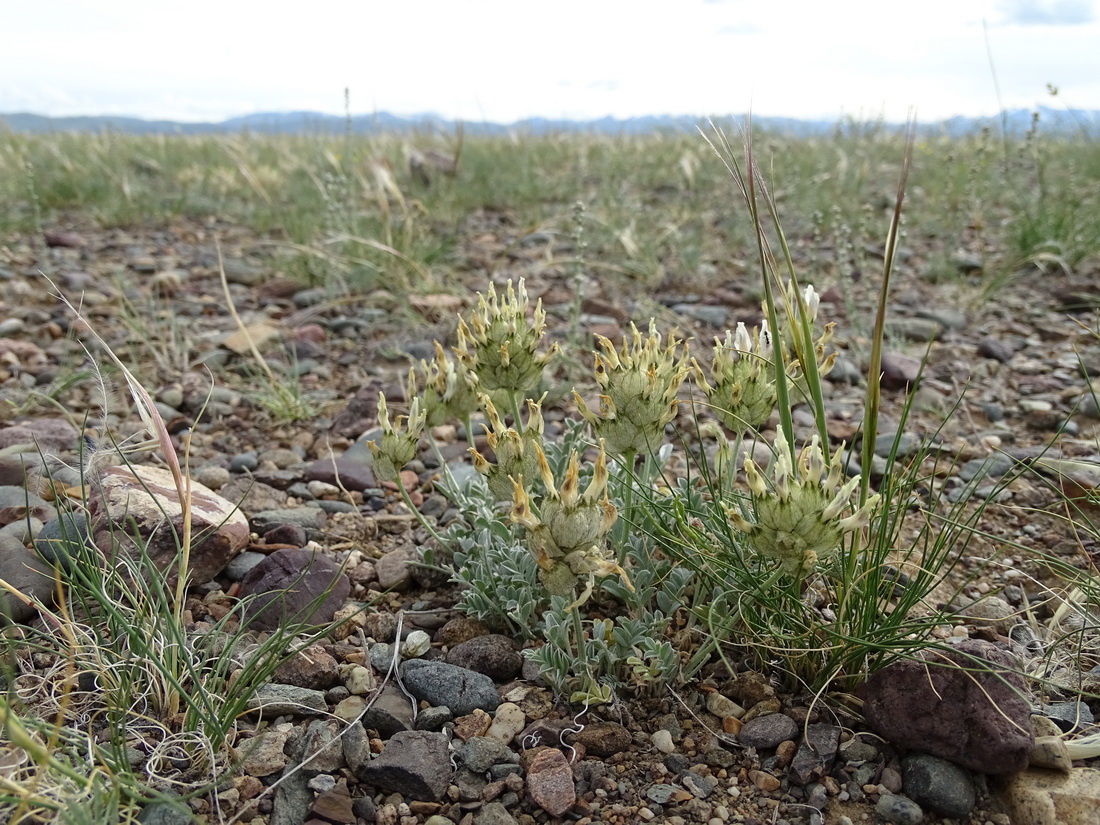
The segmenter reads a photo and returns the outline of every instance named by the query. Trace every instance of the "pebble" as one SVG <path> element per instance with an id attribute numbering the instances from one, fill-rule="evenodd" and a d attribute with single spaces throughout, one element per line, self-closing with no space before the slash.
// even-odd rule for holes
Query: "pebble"
<path id="1" fill-rule="evenodd" d="M 651 734 L 650 739 L 654 747 L 662 753 L 667 754 L 673 753 L 676 749 L 671 732 L 664 729 L 660 729 Z"/>
<path id="2" fill-rule="evenodd" d="M 738 736 L 738 741 L 743 745 L 756 748 L 760 750 L 776 748 L 783 741 L 795 739 L 799 736 L 799 726 L 792 718 L 780 713 L 775 713 L 755 718 L 744 724 Z"/>
<path id="3" fill-rule="evenodd" d="M 895 825 L 920 825 L 924 817 L 923 811 L 917 803 L 903 796 L 888 793 L 881 796 L 875 808 L 876 813 L 884 820 Z"/>
<path id="4" fill-rule="evenodd" d="M 905 757 L 902 762 L 905 790 L 907 795 L 922 807 L 930 808 L 950 818 L 961 819 L 967 817 L 976 804 L 976 793 L 974 784 L 967 772 L 950 762 L 925 754 L 913 753 Z"/>

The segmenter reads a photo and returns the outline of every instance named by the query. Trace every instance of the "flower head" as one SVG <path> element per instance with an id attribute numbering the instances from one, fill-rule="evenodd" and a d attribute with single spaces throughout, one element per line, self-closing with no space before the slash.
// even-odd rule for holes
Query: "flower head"
<path id="1" fill-rule="evenodd" d="M 529 302 L 523 279 L 515 290 L 509 280 L 504 296 L 499 299 L 494 286 L 490 284 L 488 297 L 479 294 L 477 308 L 468 322 L 460 317 L 458 324 L 458 345 L 454 351 L 465 367 L 477 375 L 483 392 L 526 393 L 538 383 L 545 365 L 559 349 L 556 344 L 540 355 L 537 351 L 545 330 L 545 313 L 539 299 L 530 320 L 526 315 Z"/>
<path id="2" fill-rule="evenodd" d="M 715 337 L 714 356 L 710 371 L 712 383 L 708 382 L 703 370 L 697 362 L 693 362 L 696 381 L 705 394 L 714 413 L 726 427 L 737 432 L 758 428 L 769 418 L 777 403 L 777 396 L 772 359 L 772 347 L 771 336 L 766 325 L 753 329 L 751 337 L 743 322 L 738 322 L 735 332 L 726 331 L 725 341 Z"/>
<path id="3" fill-rule="evenodd" d="M 792 465 L 790 448 L 781 426 L 776 435 L 776 457 L 771 471 L 772 481 L 770 489 L 761 470 L 746 453 L 743 464 L 752 495 L 756 520 L 749 522 L 735 507 L 727 508 L 727 515 L 733 525 L 748 534 L 752 546 L 761 556 L 779 561 L 784 571 L 793 575 L 804 575 L 838 551 L 845 535 L 867 525 L 871 511 L 880 499 L 878 495 L 870 496 L 863 506 L 842 517 L 843 512 L 850 509 L 852 495 L 859 482 L 858 476 L 841 485 L 843 445 L 827 464 L 817 436 L 798 454 L 796 467 Z"/>
<path id="4" fill-rule="evenodd" d="M 408 398 L 421 397 L 427 426 L 432 427 L 453 419 L 465 419 L 478 405 L 478 376 L 463 365 L 457 365 L 447 357 L 440 342 L 434 341 L 436 357 L 433 361 L 420 360 L 420 370 L 424 380 L 424 389 L 420 392 L 414 370 L 410 370 L 407 385 Z"/>
<path id="5" fill-rule="evenodd" d="M 676 416 L 677 404 L 676 396 L 689 370 L 686 363 L 686 346 L 681 353 L 682 342 L 670 336 L 667 346 L 662 346 L 662 338 L 651 319 L 649 335 L 644 338 L 632 323 L 631 342 L 624 341 L 619 351 L 608 338 L 597 336 L 602 352 L 595 355 L 595 377 L 601 390 L 599 414 L 595 414 L 574 390 L 574 396 L 581 415 L 591 424 L 612 455 L 655 454 L 664 441 L 664 427 Z"/>
<path id="6" fill-rule="evenodd" d="M 371 440 L 368 444 L 373 456 L 375 473 L 381 480 L 396 481 L 400 472 L 416 455 L 419 439 L 425 425 L 425 415 L 420 410 L 419 398 L 414 397 L 411 402 L 408 416 L 398 416 L 391 425 L 385 397 L 381 392 L 379 396 L 378 416 L 383 435 L 378 443 Z"/>
<path id="7" fill-rule="evenodd" d="M 804 349 L 801 344 L 803 339 L 801 330 L 802 306 L 805 307 L 807 320 L 812 331 L 815 327 L 820 300 L 819 296 L 812 285 L 807 285 L 799 294 L 795 289 L 793 281 L 789 281 L 787 287 L 785 298 L 785 314 L 786 324 L 780 323 L 780 339 L 784 361 L 787 366 L 787 372 L 797 383 L 804 373 L 798 355 Z M 833 336 L 835 323 L 831 322 L 824 326 L 821 334 L 813 343 L 813 357 L 816 361 L 818 374 L 823 377 L 831 371 L 838 355 L 834 352 L 826 356 L 826 346 Z M 767 309 L 765 304 L 764 311 L 766 316 Z"/>
<path id="8" fill-rule="evenodd" d="M 625 571 L 606 556 L 603 542 L 617 519 L 617 510 L 608 497 L 608 474 L 605 449 L 601 443 L 592 478 L 584 491 L 580 490 L 578 453 L 572 452 L 562 484 L 558 487 L 541 446 L 536 445 L 538 469 L 547 490 L 537 514 L 521 476 L 513 481 L 512 521 L 523 525 L 527 531 L 529 548 L 537 562 L 540 580 L 550 593 L 556 595 L 572 595 L 578 583 L 586 579 L 586 587 L 579 601 L 583 601 L 591 591 L 595 577 L 617 574 L 627 580 Z"/>
<path id="9" fill-rule="evenodd" d="M 491 399 L 483 393 L 480 397 L 491 426 L 485 430 L 489 448 L 495 453 L 496 463 L 490 462 L 483 454 L 473 447 L 469 449 L 476 470 L 487 478 L 489 488 L 499 501 L 512 498 L 513 487 L 512 478 L 525 476 L 532 479 L 538 471 L 538 452 L 544 428 L 544 422 L 541 411 L 541 403 L 528 399 L 528 418 L 522 434 L 504 423 Z"/>

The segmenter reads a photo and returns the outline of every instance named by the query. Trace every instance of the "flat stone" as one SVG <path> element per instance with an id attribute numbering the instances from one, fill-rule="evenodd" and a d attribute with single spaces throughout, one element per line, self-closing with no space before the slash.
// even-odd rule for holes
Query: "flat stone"
<path id="1" fill-rule="evenodd" d="M 449 738 L 446 734 L 424 731 L 401 731 L 393 735 L 377 758 L 358 766 L 357 775 L 363 783 L 385 793 L 397 793 L 408 799 L 427 801 L 439 801 L 444 795 L 450 782 L 452 772 L 449 749 Z"/>
<path id="2" fill-rule="evenodd" d="M 526 791 L 530 800 L 552 816 L 561 817 L 576 803 L 576 790 L 571 767 L 563 754 L 554 748 L 547 748 L 537 753 L 529 766 L 526 779 Z"/>
<path id="3" fill-rule="evenodd" d="M 487 676 L 442 662 L 413 659 L 404 662 L 401 666 L 402 679 L 405 685 L 413 695 L 434 705 L 447 707 L 457 716 L 467 715 L 477 709 L 488 711 L 495 710 L 500 703 L 495 683 Z"/>
<path id="4" fill-rule="evenodd" d="M 254 629 L 271 630 L 297 622 L 305 622 L 315 625 L 322 625 L 331 621 L 337 609 L 342 608 L 350 592 L 350 584 L 338 565 L 325 555 L 304 549 L 284 549 L 271 554 L 249 572 L 241 582 L 240 594 L 242 599 L 249 599 L 244 611 L 245 620 Z"/>
<path id="5" fill-rule="evenodd" d="M 755 718 L 745 723 L 742 727 L 737 740 L 743 745 L 761 750 L 772 749 L 778 746 L 781 742 L 796 739 L 799 734 L 799 726 L 792 718 L 780 713 L 774 713 Z"/>
<path id="6" fill-rule="evenodd" d="M 24 596 L 47 607 L 53 604 L 55 593 L 55 575 L 53 567 L 16 539 L 6 535 L 0 537 L 0 578 Z M 35 608 L 7 590 L 0 590 L 0 625 L 4 618 L 21 623 L 30 621 L 38 614 Z"/>

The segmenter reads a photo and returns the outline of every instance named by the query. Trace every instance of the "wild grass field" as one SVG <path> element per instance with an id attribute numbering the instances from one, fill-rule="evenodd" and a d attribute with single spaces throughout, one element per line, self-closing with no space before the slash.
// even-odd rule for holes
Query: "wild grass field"
<path id="1" fill-rule="evenodd" d="M 864 711 L 870 676 L 959 651 L 960 639 L 1005 651 L 1013 663 L 950 660 L 988 692 L 1008 683 L 1027 709 L 1065 724 L 1047 735 L 1075 780 L 1098 751 L 1090 713 L 1100 711 L 1098 601 L 1100 438 L 1094 377 L 1100 370 L 1100 147 L 1087 135 L 1046 134 L 1040 121 L 1025 136 L 913 137 L 897 126 L 847 122 L 820 138 L 725 132 L 621 138 L 575 134 L 486 138 L 459 134 L 207 137 L 0 133 L 0 434 L 9 558 L 31 552 L 49 515 L 59 516 L 66 560 L 33 595 L 1 564 L 0 589 L 30 612 L 4 627 L 0 813 L 15 822 L 128 822 L 152 808 L 181 822 L 541 822 L 564 815 L 581 822 L 908 821 L 1021 822 L 1017 780 L 976 785 L 978 798 L 961 814 L 900 778 L 911 754 Z M 279 525 L 348 576 L 347 605 L 273 629 L 256 626 L 236 572 L 187 589 L 198 539 L 179 529 L 170 565 L 156 564 L 145 534 L 121 563 L 80 539 L 98 511 L 104 466 L 166 465 L 187 522 L 190 478 L 224 494 L 249 520 L 252 563 L 284 546 L 265 532 Z M 365 714 L 401 669 L 379 665 L 393 640 L 392 660 L 450 657 L 474 619 L 480 636 L 524 652 L 498 688 L 542 738 L 496 737 L 515 752 L 516 770 L 476 771 L 466 750 L 440 793 L 379 778 L 346 742 L 360 731 L 379 762 L 398 752 Z M 254 699 L 303 655 L 332 660 L 308 681 L 327 733 L 292 708 L 258 719 Z M 776 713 L 798 724 L 782 742 L 752 747 L 740 731 Z M 561 739 L 568 793 L 539 779 L 548 730 Z M 1007 773 L 962 748 L 931 754 L 976 775 Z M 456 748 L 487 733 L 490 713 L 458 714 Z M 71 440 L 46 445 L 35 428 L 50 419 L 70 428 Z M 309 766 L 337 738 L 345 755 Z M 623 733 L 605 753 L 594 731 Z M 889 808 L 901 791 L 918 811 Z"/>

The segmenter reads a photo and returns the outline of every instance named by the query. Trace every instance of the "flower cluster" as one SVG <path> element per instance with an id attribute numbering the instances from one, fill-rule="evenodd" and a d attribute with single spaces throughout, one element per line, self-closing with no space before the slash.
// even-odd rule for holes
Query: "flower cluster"
<path id="1" fill-rule="evenodd" d="M 780 562 L 783 571 L 798 576 L 806 575 L 821 561 L 825 561 L 838 550 L 845 535 L 867 525 L 871 511 L 878 501 L 878 495 L 870 496 L 863 506 L 844 516 L 860 479 L 856 477 L 841 485 L 843 447 L 837 450 L 828 465 L 816 435 L 800 452 L 797 459 L 797 473 L 792 464 L 790 447 L 781 426 L 777 431 L 775 444 L 776 456 L 772 468 L 772 482 L 770 490 L 759 468 L 746 452 L 744 460 L 745 473 L 753 498 L 755 521 L 749 522 L 735 507 L 728 508 L 727 515 L 733 525 L 748 534 L 753 547 L 760 555 Z"/>
<path id="2" fill-rule="evenodd" d="M 496 463 L 492 463 L 474 447 L 469 448 L 475 469 L 485 477 L 490 490 L 498 500 L 506 500 L 512 497 L 513 487 L 512 478 L 523 477 L 532 478 L 538 471 L 538 458 L 541 438 L 544 430 L 544 422 L 541 411 L 541 403 L 528 399 L 528 419 L 521 435 L 515 428 L 507 427 L 490 398 L 482 393 L 480 397 L 491 426 L 486 429 L 486 438 L 489 448 L 495 453 Z"/>
<path id="3" fill-rule="evenodd" d="M 379 393 L 378 419 L 383 433 L 380 442 L 367 442 L 372 453 L 375 473 L 380 480 L 391 481 L 398 481 L 400 471 L 416 456 L 420 436 L 424 429 L 426 417 L 420 410 L 420 398 L 413 397 L 408 416 L 400 416 L 391 424 L 384 394 Z"/>
<path id="4" fill-rule="evenodd" d="M 529 321 L 527 314 L 529 300 L 522 278 L 515 290 L 509 280 L 504 296 L 498 299 L 494 286 L 490 284 L 487 297 L 479 294 L 478 307 L 468 322 L 460 317 L 458 324 L 458 346 L 455 353 L 467 369 L 477 375 L 483 392 L 493 393 L 499 391 L 515 394 L 523 394 L 532 389 L 540 380 L 544 366 L 559 349 L 556 344 L 544 353 L 537 353 L 545 328 L 545 313 L 539 300 Z"/>
<path id="5" fill-rule="evenodd" d="M 599 396 L 599 414 L 594 414 L 577 392 L 574 396 L 580 413 L 591 425 L 612 455 L 655 454 L 664 442 L 664 428 L 675 416 L 677 408 L 676 396 L 689 370 L 686 363 L 686 347 L 680 352 L 683 342 L 670 336 L 667 346 L 662 346 L 662 338 L 651 321 L 649 335 L 644 338 L 632 323 L 631 342 L 624 341 L 619 352 L 608 338 L 597 336 L 602 352 L 595 355 L 595 378 L 602 392 Z"/>
<path id="6" fill-rule="evenodd" d="M 592 590 L 595 577 L 618 574 L 629 584 L 625 571 L 605 555 L 604 540 L 617 519 L 617 510 L 608 497 L 608 472 L 604 447 L 601 443 L 592 478 L 584 492 L 580 491 L 578 454 L 574 451 L 571 455 L 563 481 L 558 488 L 541 446 L 536 446 L 538 469 L 547 490 L 537 515 L 521 476 L 513 481 L 512 521 L 524 525 L 528 535 L 528 546 L 539 568 L 539 579 L 552 595 L 572 595 L 581 579 L 585 580 L 585 588 L 575 605 L 584 602 Z"/>
<path id="7" fill-rule="evenodd" d="M 806 310 L 806 317 L 812 330 L 816 321 L 821 298 L 811 285 L 807 285 L 799 295 L 792 281 L 788 283 L 785 297 L 786 317 L 790 321 L 790 325 L 781 325 L 780 338 L 784 362 L 787 366 L 787 373 L 798 383 L 803 376 L 804 372 L 797 354 L 804 348 L 797 342 L 802 342 L 801 321 L 802 314 L 799 299 Z M 830 322 L 824 326 L 821 334 L 813 344 L 813 357 L 816 361 L 818 374 L 823 377 L 831 371 L 838 355 L 835 351 L 826 356 L 826 346 L 833 336 L 836 322 Z"/>
<path id="8" fill-rule="evenodd" d="M 758 428 L 769 418 L 777 403 L 777 396 L 772 359 L 772 339 L 766 325 L 753 329 L 751 336 L 743 323 L 739 322 L 734 333 L 727 331 L 725 340 L 715 337 L 714 355 L 710 371 L 712 384 L 707 379 L 702 368 L 692 359 L 696 382 L 705 394 L 712 410 L 722 423 L 731 430 L 739 433 Z"/>
<path id="9" fill-rule="evenodd" d="M 434 361 L 421 360 L 420 369 L 424 379 L 423 391 L 419 389 L 414 370 L 410 370 L 407 386 L 408 398 L 421 397 L 427 425 L 433 427 L 454 419 L 463 420 L 478 407 L 478 376 L 468 368 L 457 365 L 446 356 L 441 343 L 434 341 L 436 356 Z"/>

